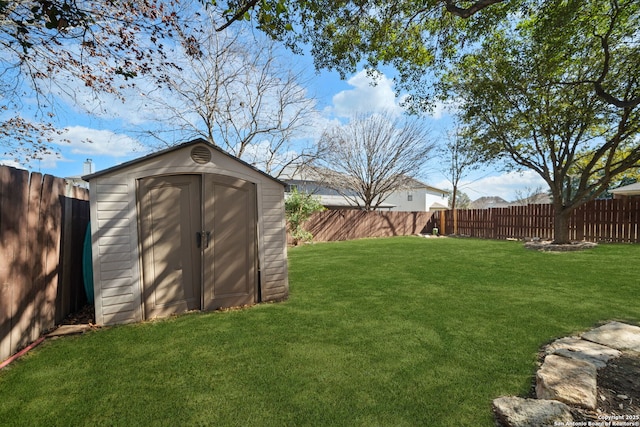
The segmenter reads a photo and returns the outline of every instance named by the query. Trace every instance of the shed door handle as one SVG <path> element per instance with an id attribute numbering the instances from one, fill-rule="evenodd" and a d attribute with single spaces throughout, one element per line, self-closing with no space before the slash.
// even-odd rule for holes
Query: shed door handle
<path id="1" fill-rule="evenodd" d="M 204 248 L 208 248 L 209 246 L 210 241 L 211 233 L 210 231 L 200 231 L 196 233 L 197 248 L 202 248 L 204 244 Z"/>

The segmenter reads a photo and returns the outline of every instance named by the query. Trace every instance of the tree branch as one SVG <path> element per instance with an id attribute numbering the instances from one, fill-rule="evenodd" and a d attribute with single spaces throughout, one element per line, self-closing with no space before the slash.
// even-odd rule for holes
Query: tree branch
<path id="1" fill-rule="evenodd" d="M 592 82 L 594 87 L 595 93 L 602 99 L 609 104 L 613 105 L 620 108 L 634 108 L 640 105 L 640 96 L 629 99 L 618 99 L 605 90 L 602 84 L 609 71 L 610 58 L 610 54 L 608 42 L 608 34 L 605 36 L 597 36 L 600 38 L 604 56 L 603 66 L 602 71 L 597 80 Z"/>
<path id="2" fill-rule="evenodd" d="M 640 96 L 630 99 L 619 99 L 606 91 L 602 85 L 609 72 L 611 56 L 609 46 L 609 37 L 611 36 L 620 12 L 616 2 L 612 2 L 614 12 L 611 18 L 609 28 L 604 36 L 594 35 L 601 40 L 600 41 L 604 57 L 602 71 L 596 81 L 592 82 L 596 93 L 599 97 L 609 104 L 613 105 L 620 108 L 634 108 L 640 104 Z"/>
<path id="3" fill-rule="evenodd" d="M 232 17 L 227 20 L 227 22 L 220 27 L 215 29 L 218 32 L 223 31 L 236 21 L 240 20 L 244 15 L 246 13 L 251 9 L 256 6 L 259 0 L 249 0 L 246 4 L 235 13 Z"/>
<path id="4" fill-rule="evenodd" d="M 446 10 L 454 15 L 465 19 L 470 17 L 481 10 L 494 4 L 503 2 L 505 0 L 479 0 L 467 8 L 462 8 L 456 5 L 454 0 L 444 0 Z"/>

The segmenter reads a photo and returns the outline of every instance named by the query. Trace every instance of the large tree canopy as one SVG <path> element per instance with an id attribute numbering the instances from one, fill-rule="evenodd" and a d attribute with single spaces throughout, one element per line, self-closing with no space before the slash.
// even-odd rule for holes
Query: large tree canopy
<path id="1" fill-rule="evenodd" d="M 356 71 L 358 67 L 365 65 L 369 68 L 376 68 L 380 65 L 393 65 L 400 74 L 399 82 L 408 84 L 415 94 L 418 88 L 416 82 L 422 82 L 426 68 L 434 66 L 438 60 L 449 58 L 464 43 L 475 40 L 489 28 L 493 27 L 503 20 L 513 4 L 519 2 L 500 0 L 480 0 L 472 2 L 461 2 L 450 0 L 428 0 L 424 1 L 406 0 L 392 2 L 381 0 L 230 0 L 216 3 L 227 5 L 226 26 L 239 19 L 254 19 L 258 27 L 273 37 L 284 42 L 296 52 L 304 45 L 310 45 L 317 69 L 336 69 L 343 77 Z"/>
<path id="2" fill-rule="evenodd" d="M 476 144 L 489 154 L 506 159 L 508 163 L 537 172 L 549 185 L 555 208 L 555 240 L 560 243 L 568 242 L 568 217 L 575 208 L 602 193 L 615 177 L 640 165 L 640 106 L 634 100 L 640 97 L 640 83 L 636 48 L 638 43 L 636 24 L 640 5 L 632 1 L 568 2 L 557 6 L 553 13 L 542 11 L 517 25 L 486 37 L 478 51 L 465 55 L 444 84 L 458 100 L 462 119 L 468 127 L 468 134 L 474 135 Z M 609 87 L 605 94 L 600 92 L 602 87 Z"/>
<path id="3" fill-rule="evenodd" d="M 426 101 L 433 97 L 431 82 L 436 74 L 460 54 L 476 47 L 483 38 L 501 30 L 535 19 L 539 37 L 545 37 L 551 46 L 571 40 L 575 42 L 576 50 L 589 44 L 595 60 L 590 63 L 591 72 L 574 82 L 587 85 L 608 103 L 621 107 L 640 103 L 640 96 L 630 97 L 620 93 L 625 91 L 618 84 L 619 75 L 614 71 L 615 63 L 622 62 L 638 75 L 640 49 L 637 0 L 482 0 L 468 1 L 446 0 L 403 0 L 391 2 L 382 0 L 230 0 L 216 2 L 226 5 L 228 24 L 235 19 L 254 19 L 259 27 L 273 37 L 284 41 L 295 50 L 303 44 L 310 44 L 317 68 L 334 69 L 345 75 L 364 65 L 373 68 L 391 64 L 399 73 L 398 82 L 415 95 L 410 100 L 415 108 L 424 107 Z M 628 42 L 626 54 L 612 53 L 610 46 L 625 38 Z"/>

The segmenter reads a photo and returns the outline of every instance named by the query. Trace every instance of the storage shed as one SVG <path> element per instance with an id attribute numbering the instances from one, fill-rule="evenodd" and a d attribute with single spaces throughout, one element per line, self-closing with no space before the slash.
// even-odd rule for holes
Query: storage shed
<path id="1" fill-rule="evenodd" d="M 83 177 L 90 185 L 90 203 L 96 324 L 110 324 L 134 322 L 192 310 L 209 310 L 285 299 L 288 295 L 286 228 L 284 212 L 284 184 L 202 139 L 198 139 Z"/>

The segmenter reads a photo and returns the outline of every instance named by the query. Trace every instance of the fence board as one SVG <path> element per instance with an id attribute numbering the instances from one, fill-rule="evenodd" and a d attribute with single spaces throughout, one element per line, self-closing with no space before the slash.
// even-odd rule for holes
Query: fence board
<path id="1" fill-rule="evenodd" d="M 67 186 L 65 179 L 16 169 L 0 165 L 0 361 L 36 339 L 62 319 L 73 309 L 86 302 L 82 280 L 82 243 L 89 218 L 88 190 Z"/>
<path id="2" fill-rule="evenodd" d="M 552 204 L 537 204 L 533 205 L 486 209 L 464 210 L 457 210 L 458 234 L 481 238 L 500 239 L 516 239 L 537 238 L 549 240 L 554 238 L 553 223 L 554 210 Z M 640 239 L 638 222 L 640 217 L 640 198 L 628 198 L 626 199 L 596 200 L 586 203 L 575 210 L 570 219 L 570 239 L 601 242 L 639 243 Z M 430 232 L 433 227 L 441 227 L 441 223 L 453 224 L 453 211 L 436 212 L 426 230 Z M 446 232 L 454 232 L 449 227 Z"/>
<path id="3" fill-rule="evenodd" d="M 8 215 L 4 211 L 0 211 L 0 238 L 0 260 L 5 260 L 0 268 L 0 295 L 1 299 L 0 304 L 0 338 L 0 349 L 2 356 L 11 350 L 11 338 L 13 306 L 13 295 L 14 285 L 10 283 L 11 271 L 11 261 L 13 257 L 11 241 L 13 239 L 13 235 L 9 233 L 4 237 L 4 231 L 10 224 L 10 220 L 6 219 Z M 0 168 L 0 204 L 3 206 L 10 204 L 11 198 L 9 193 L 11 176 L 10 170 L 4 168 Z"/>
<path id="4" fill-rule="evenodd" d="M 32 285 L 28 279 L 28 272 L 26 264 L 30 255 L 26 252 L 24 244 L 27 238 L 27 218 L 25 214 L 28 208 L 29 194 L 29 172 L 22 170 L 14 170 L 11 174 L 10 182 L 12 187 L 8 193 L 11 203 L 7 210 L 3 212 L 6 218 L 11 218 L 12 224 L 0 231 L 0 235 L 9 248 L 7 248 L 13 255 L 10 262 L 10 276 L 9 280 L 13 288 L 12 292 L 14 300 L 12 311 L 12 344 L 17 343 L 21 347 L 31 343 L 33 334 L 31 327 L 31 314 L 33 307 L 29 305 L 24 305 L 20 302 L 28 300 L 33 291 Z"/>
<path id="5" fill-rule="evenodd" d="M 396 212 L 374 211 L 369 212 L 357 210 L 328 210 L 323 212 L 315 213 L 303 227 L 314 236 L 314 242 L 349 240 L 368 237 L 386 237 L 417 234 L 426 230 L 431 216 L 431 212 Z M 293 242 L 289 237 L 289 243 Z"/>
<path id="6" fill-rule="evenodd" d="M 30 329 L 32 341 L 38 338 L 41 330 L 40 323 L 36 314 L 38 305 L 43 303 L 39 297 L 41 290 L 38 286 L 37 278 L 42 274 L 43 265 L 39 262 L 40 256 L 39 234 L 40 232 L 40 213 L 42 200 L 43 182 L 43 175 L 39 173 L 32 173 L 30 177 L 29 188 L 29 197 L 27 207 L 27 240 L 24 246 L 26 252 L 27 260 L 25 264 L 27 271 L 25 273 L 30 291 L 29 296 L 22 301 L 24 305 L 20 313 L 32 322 Z"/>

